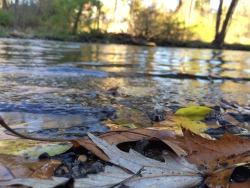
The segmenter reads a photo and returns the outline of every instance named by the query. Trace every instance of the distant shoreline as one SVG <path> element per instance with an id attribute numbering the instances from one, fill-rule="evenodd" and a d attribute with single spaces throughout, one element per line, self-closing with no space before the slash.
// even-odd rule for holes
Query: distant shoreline
<path id="1" fill-rule="evenodd" d="M 209 43 L 199 41 L 147 41 L 146 39 L 139 37 L 132 36 L 127 34 L 119 33 L 121 34 L 107 33 L 85 33 L 65 38 L 58 36 L 60 37 L 50 36 L 35 36 L 20 32 L 13 32 L 8 34 L 8 36 L 0 36 L 0 37 L 7 38 L 12 38 L 35 39 L 40 39 L 51 40 L 64 41 L 81 42 L 92 43 L 115 44 L 124 44 L 133 45 L 148 46 L 171 47 L 194 48 L 212 49 L 227 50 L 233 50 L 250 51 L 250 45 L 236 44 L 226 44 L 221 48 L 216 47 Z"/>

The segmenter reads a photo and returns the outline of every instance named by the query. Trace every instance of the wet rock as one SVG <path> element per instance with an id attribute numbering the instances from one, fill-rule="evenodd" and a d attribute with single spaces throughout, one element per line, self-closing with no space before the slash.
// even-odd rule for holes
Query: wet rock
<path id="1" fill-rule="evenodd" d="M 80 169 L 79 165 L 76 165 L 72 167 L 71 170 L 72 176 L 76 178 L 81 178 L 79 177 L 85 176 L 85 173 L 84 175 L 81 173 L 81 169 Z"/>
<path id="2" fill-rule="evenodd" d="M 97 161 L 98 162 L 93 163 L 89 169 L 88 168 L 87 173 L 92 174 L 96 174 L 100 172 L 104 171 L 104 166 L 101 162 Z"/>
<path id="3" fill-rule="evenodd" d="M 151 120 L 151 121 L 155 122 L 159 122 L 165 120 L 166 112 L 164 108 L 156 108 L 151 112 L 149 112 L 149 117 Z"/>

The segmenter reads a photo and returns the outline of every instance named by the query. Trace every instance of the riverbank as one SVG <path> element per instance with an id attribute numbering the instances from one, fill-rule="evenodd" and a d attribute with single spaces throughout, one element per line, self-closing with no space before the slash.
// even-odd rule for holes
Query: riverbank
<path id="1" fill-rule="evenodd" d="M 46 33 L 48 34 L 40 33 L 25 33 L 17 31 L 5 33 L 4 34 L 0 33 L 0 37 L 13 38 L 19 38 L 42 39 L 52 40 L 67 41 L 72 41 L 79 42 L 94 43 L 117 44 L 127 44 L 145 46 L 154 46 L 171 47 L 194 48 L 218 49 L 220 49 L 250 51 L 250 45 L 236 44 L 225 44 L 221 49 L 215 46 L 210 43 L 199 41 L 178 41 L 156 40 L 148 40 L 142 37 L 134 36 L 128 34 L 122 33 L 118 34 L 114 33 L 106 33 L 96 32 L 88 33 L 84 33 L 77 35 L 56 35 L 52 33 Z"/>

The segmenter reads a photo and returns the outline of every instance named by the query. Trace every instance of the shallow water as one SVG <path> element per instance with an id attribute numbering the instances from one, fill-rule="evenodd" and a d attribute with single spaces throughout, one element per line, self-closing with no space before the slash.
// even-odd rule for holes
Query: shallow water
<path id="1" fill-rule="evenodd" d="M 108 130 L 101 124 L 101 120 L 106 119 L 113 115 L 118 104 L 141 110 L 149 111 L 156 108 L 208 104 L 214 104 L 222 97 L 228 100 L 235 100 L 244 104 L 250 102 L 250 52 L 242 51 L 199 49 L 155 47 L 108 44 L 90 44 L 41 40 L 13 39 L 0 39 L 0 111 L 8 123 L 17 127 L 25 126 L 29 131 L 55 127 L 85 127 L 89 131 L 103 131 Z M 117 97 L 111 97 L 106 91 L 110 88 L 119 86 L 118 92 L 124 95 Z"/>

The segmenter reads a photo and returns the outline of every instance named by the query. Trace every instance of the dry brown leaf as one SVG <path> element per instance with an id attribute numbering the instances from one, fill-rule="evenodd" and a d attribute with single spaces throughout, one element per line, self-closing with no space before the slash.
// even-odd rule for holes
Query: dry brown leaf
<path id="1" fill-rule="evenodd" d="M 228 157 L 234 154 L 235 155 L 241 154 L 245 152 L 250 151 L 250 140 L 241 137 L 226 133 L 223 136 L 220 140 L 209 140 L 187 130 L 183 130 L 183 132 L 189 152 L 189 154 L 187 157 L 188 161 L 195 164 L 199 165 L 224 157 Z"/>
<path id="2" fill-rule="evenodd" d="M 227 187 L 231 185 L 233 183 L 229 181 L 231 175 L 235 167 L 241 166 L 246 164 L 250 164 L 250 151 L 242 154 L 236 155 L 232 155 L 228 157 L 223 157 L 214 161 L 212 161 L 206 164 L 207 169 L 203 170 L 204 173 L 209 175 L 205 182 L 206 183 L 210 186 L 208 187 L 216 187 L 214 186 L 219 185 L 222 187 Z"/>
<path id="3" fill-rule="evenodd" d="M 34 178 L 39 178 L 46 179 L 51 178 L 55 170 L 61 163 L 60 161 L 54 160 L 31 161 L 29 161 L 22 157 L 18 156 L 2 154 L 0 154 L 0 181 L 4 181 L 13 179 L 18 178 L 29 178 L 27 177 Z"/>
<path id="4" fill-rule="evenodd" d="M 166 130 L 137 129 L 134 129 L 130 130 L 124 130 L 112 131 L 101 135 L 98 137 L 104 140 L 110 144 L 115 145 L 126 142 L 130 142 L 148 139 L 148 140 L 152 140 L 157 139 L 161 140 L 165 143 L 171 148 L 172 148 L 175 153 L 180 156 L 185 155 L 186 155 L 186 147 L 184 138 L 180 136 L 175 135 L 173 132 Z M 87 139 L 82 139 L 84 140 L 76 140 L 79 144 L 89 150 L 102 159 L 106 161 L 108 160 L 108 158 L 91 140 Z"/>
<path id="5" fill-rule="evenodd" d="M 230 182 L 228 181 L 232 173 L 232 169 L 228 169 L 223 171 L 222 171 L 218 173 L 212 175 L 207 178 L 204 183 L 208 185 L 207 186 L 212 188 L 218 186 L 221 188 L 225 188 L 228 187 Z"/>
<path id="6" fill-rule="evenodd" d="M 187 130 L 182 130 L 185 137 L 187 145 L 189 149 L 189 154 L 186 159 L 191 163 L 205 167 L 203 171 L 208 177 L 205 182 L 209 187 L 217 187 L 215 186 L 226 187 L 231 186 L 232 182 L 229 181 L 231 175 L 235 167 L 250 164 L 250 140 L 237 136 L 227 133 L 223 135 L 222 139 L 218 140 L 211 140 L 205 139 Z"/>

